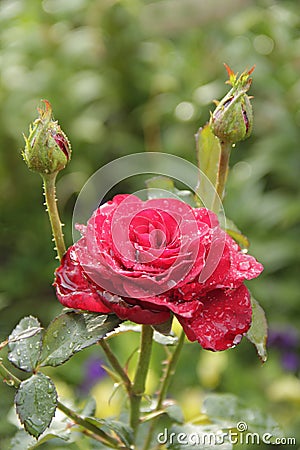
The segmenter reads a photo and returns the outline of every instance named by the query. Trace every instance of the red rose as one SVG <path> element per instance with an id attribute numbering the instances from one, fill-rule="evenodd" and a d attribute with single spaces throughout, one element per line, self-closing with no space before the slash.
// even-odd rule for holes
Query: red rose
<path id="1" fill-rule="evenodd" d="M 103 313 L 113 312 L 121 318 L 144 324 L 157 324 L 167 321 L 172 313 L 179 319 L 189 340 L 197 340 L 205 348 L 213 350 L 223 350 L 236 344 L 249 328 L 251 321 L 251 306 L 249 292 L 243 284 L 243 280 L 257 277 L 264 269 L 254 258 L 241 252 L 237 244 L 220 228 L 216 215 L 204 208 L 194 209 L 177 199 L 154 199 L 144 202 L 133 195 L 119 195 L 96 210 L 85 226 L 77 226 L 83 237 L 68 250 L 56 272 L 55 284 L 58 298 L 63 305 L 74 308 Z"/>

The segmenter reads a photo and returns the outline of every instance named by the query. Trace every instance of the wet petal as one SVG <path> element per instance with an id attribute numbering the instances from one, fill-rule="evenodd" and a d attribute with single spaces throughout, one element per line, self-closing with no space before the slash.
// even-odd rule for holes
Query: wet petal
<path id="1" fill-rule="evenodd" d="M 140 304 L 132 304 L 127 302 L 119 296 L 113 295 L 108 292 L 103 292 L 103 300 L 108 307 L 120 318 L 124 320 L 131 320 L 139 324 L 157 324 L 162 323 L 168 320 L 170 316 L 169 311 L 165 310 L 165 311 L 146 309 Z"/>
<path id="2" fill-rule="evenodd" d="M 251 308 L 250 295 L 246 287 L 243 285 L 237 289 L 225 290 L 220 289 L 209 292 L 206 296 L 202 298 L 203 305 L 191 319 L 188 319 L 177 316 L 189 340 L 193 341 L 197 340 L 203 348 L 215 351 L 225 350 L 239 343 L 243 335 L 250 328 L 252 312 Z"/>
<path id="3" fill-rule="evenodd" d="M 86 310 L 94 312 L 107 313 L 112 311 L 102 303 L 101 298 L 97 291 L 89 282 L 85 277 L 82 268 L 78 262 L 74 248 L 70 247 L 64 256 L 61 262 L 61 266 L 56 271 L 55 276 L 56 276 L 54 284 L 59 301 L 65 306 L 70 308 Z"/>

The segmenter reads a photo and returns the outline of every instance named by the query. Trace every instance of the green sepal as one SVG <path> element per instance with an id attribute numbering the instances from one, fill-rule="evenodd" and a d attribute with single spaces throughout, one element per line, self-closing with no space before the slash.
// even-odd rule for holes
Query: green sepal
<path id="1" fill-rule="evenodd" d="M 196 142 L 196 148 L 198 167 L 201 172 L 201 174 L 196 191 L 197 198 L 200 206 L 203 206 L 211 210 L 215 200 L 215 190 L 217 183 L 220 156 L 221 152 L 221 147 L 219 139 L 214 134 L 210 124 L 206 124 L 204 127 L 199 129 L 195 136 Z"/>
<path id="2" fill-rule="evenodd" d="M 194 195 L 191 191 L 187 190 L 178 190 L 175 186 L 174 182 L 171 178 L 164 176 L 157 176 L 149 179 L 145 181 L 146 186 L 148 191 L 148 199 L 167 198 L 177 198 L 193 207 L 198 206 L 195 200 Z"/>
<path id="3" fill-rule="evenodd" d="M 260 305 L 257 300 L 255 300 L 251 295 L 252 313 L 252 322 L 251 326 L 246 335 L 247 338 L 256 348 L 257 353 L 260 359 L 264 363 L 267 359 L 267 350 L 266 346 L 268 333 L 268 327 L 266 318 L 265 313 L 263 309 Z"/>
<path id="4" fill-rule="evenodd" d="M 165 322 L 159 324 L 153 325 L 152 324 L 153 329 L 157 331 L 159 333 L 165 335 L 169 335 L 171 334 L 173 319 L 173 315 L 170 315 L 170 318 Z"/>
<path id="5" fill-rule="evenodd" d="M 225 230 L 227 234 L 233 238 L 243 250 L 248 250 L 250 243 L 247 237 L 244 235 L 242 233 L 233 221 L 222 215 L 219 215 L 218 219 L 219 219 L 220 226 Z"/>
<path id="6" fill-rule="evenodd" d="M 178 337 L 174 334 L 171 331 L 170 334 L 163 334 L 159 332 L 155 329 L 153 336 L 153 338 L 154 342 L 159 343 L 159 344 L 169 346 L 176 345 L 178 341 Z M 127 323 L 129 324 L 121 324 L 114 330 L 108 334 L 107 338 L 120 334 L 131 331 L 132 332 L 136 332 L 141 333 L 142 329 L 142 326 L 131 323 Z"/>

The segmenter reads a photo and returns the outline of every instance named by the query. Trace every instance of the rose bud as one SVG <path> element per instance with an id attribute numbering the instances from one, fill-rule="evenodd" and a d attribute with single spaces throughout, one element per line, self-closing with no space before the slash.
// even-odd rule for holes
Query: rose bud
<path id="1" fill-rule="evenodd" d="M 226 83 L 231 85 L 232 89 L 227 94 L 217 105 L 216 109 L 211 115 L 210 124 L 215 135 L 224 143 L 234 144 L 249 137 L 252 131 L 253 119 L 252 107 L 250 101 L 251 97 L 246 94 L 251 85 L 252 79 L 250 76 L 254 69 L 254 66 L 248 71 L 243 72 L 239 77 L 225 64 L 226 69 L 230 78 Z"/>
<path id="2" fill-rule="evenodd" d="M 57 172 L 63 169 L 68 162 L 71 156 L 71 148 L 70 143 L 64 132 L 61 129 L 57 121 L 54 121 L 52 117 L 52 109 L 50 104 L 47 100 L 43 100 L 45 105 L 45 109 L 38 108 L 39 116 L 30 126 L 28 138 L 24 136 L 26 144 L 23 153 L 23 157 L 29 169 L 42 174 L 49 174 Z"/>

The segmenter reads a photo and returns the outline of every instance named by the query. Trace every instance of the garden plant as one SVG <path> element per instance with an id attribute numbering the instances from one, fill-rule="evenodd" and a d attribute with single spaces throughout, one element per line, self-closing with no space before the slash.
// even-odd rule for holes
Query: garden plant
<path id="1" fill-rule="evenodd" d="M 61 441 L 67 447 L 83 437 L 93 442 L 93 448 L 138 449 L 171 448 L 216 448 L 229 449 L 250 439 L 252 443 L 276 444 L 282 435 L 275 421 L 259 411 L 246 407 L 236 396 L 211 393 L 203 400 L 201 415 L 193 422 L 185 422 L 180 405 L 168 395 L 170 383 L 176 376 L 176 365 L 187 344 L 215 352 L 226 351 L 237 346 L 244 337 L 254 344 L 262 364 L 266 361 L 267 324 L 263 309 L 243 282 L 258 277 L 264 268 L 248 251 L 250 241 L 226 215 L 222 203 L 225 194 L 231 153 L 251 134 L 253 123 L 251 98 L 248 94 L 251 85 L 253 68 L 238 75 L 226 65 L 230 89 L 211 114 L 209 122 L 198 130 L 195 137 L 198 167 L 174 155 L 158 152 L 139 153 L 122 157 L 103 167 L 89 179 L 80 193 L 74 208 L 74 243 L 66 248 L 56 193 L 56 177 L 71 161 L 71 143 L 53 116 L 51 104 L 45 99 L 25 139 L 24 160 L 30 170 L 42 176 L 46 208 L 49 216 L 59 264 L 55 272 L 54 286 L 57 298 L 65 308 L 45 329 L 34 315 L 23 317 L 0 347 L 8 350 L 8 359 L 0 361 L 0 373 L 6 383 L 16 390 L 15 407 L 20 423 L 25 429 L 17 432 L 11 443 L 13 449 L 35 448 L 52 440 Z M 123 390 L 123 406 L 119 417 L 101 417 L 95 414 L 97 406 L 92 398 L 84 402 L 65 403 L 58 396 L 54 381 L 44 373 L 47 367 L 55 368 L 68 362 L 74 355 L 91 346 L 100 346 L 106 357 L 105 370 L 114 382 L 114 391 Z M 153 395 L 148 395 L 146 386 L 154 343 L 164 347 L 161 375 Z M 121 363 L 112 346 L 113 338 L 126 333 L 141 335 L 139 349 L 129 347 L 125 365 Z M 140 190 L 110 196 L 112 188 L 123 179 L 134 175 L 143 175 Z M 15 375 L 13 366 L 27 374 L 20 379 Z M 133 368 L 128 369 L 135 353 L 139 353 Z"/>

